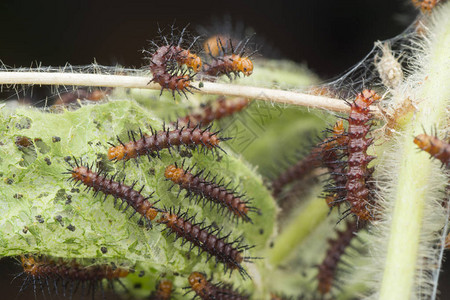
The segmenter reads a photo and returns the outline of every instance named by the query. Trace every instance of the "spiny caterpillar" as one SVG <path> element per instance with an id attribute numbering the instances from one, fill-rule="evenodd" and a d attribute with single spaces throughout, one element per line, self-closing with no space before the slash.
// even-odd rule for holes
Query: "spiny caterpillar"
<path id="1" fill-rule="evenodd" d="M 173 285 L 172 281 L 166 279 L 162 279 L 157 285 L 156 290 L 150 296 L 149 300 L 170 300 L 171 298 L 172 293 L 173 289 Z"/>
<path id="2" fill-rule="evenodd" d="M 218 120 L 231 115 L 240 111 L 247 107 L 250 102 L 250 100 L 246 98 L 239 97 L 228 99 L 224 97 L 219 97 L 216 101 L 208 103 L 201 107 L 201 110 L 197 112 L 194 112 L 178 119 L 177 121 L 179 125 L 186 126 L 192 128 L 197 126 L 202 127 L 209 125 L 212 121 Z"/>
<path id="3" fill-rule="evenodd" d="M 127 276 L 130 272 L 125 269 L 103 264 L 101 265 L 83 266 L 74 260 L 65 262 L 62 258 L 56 259 L 44 256 L 22 255 L 20 258 L 22 264 L 23 272 L 17 276 L 25 274 L 27 276 L 20 291 L 22 291 L 32 282 L 36 294 L 36 283 L 39 283 L 43 292 L 43 284 L 47 285 L 48 290 L 50 294 L 50 285 L 49 280 L 54 282 L 55 291 L 58 295 L 57 287 L 59 282 L 65 294 L 69 286 L 71 297 L 75 291 L 77 287 L 81 284 L 83 292 L 87 290 L 94 297 L 97 290 L 103 291 L 103 286 L 102 282 L 105 278 L 111 285 L 115 282 L 121 283 L 119 279 Z"/>
<path id="4" fill-rule="evenodd" d="M 174 35 L 174 30 L 172 27 L 171 38 L 169 42 L 164 36 L 165 45 L 161 46 L 153 42 L 155 49 L 149 58 L 150 64 L 149 68 L 152 73 L 153 77 L 150 81 L 158 83 L 161 87 L 161 95 L 164 89 L 170 89 L 174 98 L 175 96 L 175 92 L 182 93 L 187 97 L 185 90 L 191 93 L 190 88 L 197 89 L 190 84 L 191 81 L 194 75 L 186 75 L 186 71 L 179 74 L 179 66 L 185 65 L 196 73 L 201 68 L 202 64 L 201 58 L 189 51 L 198 38 L 194 39 L 191 45 L 186 49 L 181 46 L 186 28 L 185 26 L 178 38 Z"/>
<path id="5" fill-rule="evenodd" d="M 339 146 L 345 146 L 347 143 L 344 126 L 342 121 L 338 121 L 331 131 L 333 136 L 326 139 L 314 147 L 307 156 L 297 162 L 276 178 L 272 183 L 273 194 L 276 198 L 280 193 L 284 186 L 294 181 L 301 180 L 309 174 L 315 169 L 321 166 L 327 167 L 333 179 L 337 179 L 336 168 L 339 165 L 341 172 L 342 170 L 337 153 L 335 148 Z"/>
<path id="6" fill-rule="evenodd" d="M 249 295 L 244 295 L 233 289 L 231 285 L 224 284 L 220 283 L 219 284 L 215 284 L 207 280 L 206 276 L 204 274 L 197 272 L 192 272 L 189 277 L 188 280 L 191 287 L 198 297 L 205 300 L 223 299 L 232 300 L 244 300 L 249 299 Z"/>
<path id="7" fill-rule="evenodd" d="M 143 185 L 140 190 L 135 190 L 133 186 L 137 185 L 135 181 L 131 186 L 126 185 L 122 182 L 114 181 L 115 175 L 111 176 L 108 180 L 107 176 L 102 176 L 102 171 L 96 172 L 92 170 L 92 166 L 84 165 L 80 159 L 80 165 L 75 158 L 75 166 L 68 170 L 67 174 L 71 174 L 71 180 L 85 185 L 88 189 L 92 189 L 95 191 L 94 196 L 101 192 L 105 195 L 105 199 L 111 194 L 114 198 L 114 206 L 116 206 L 116 202 L 118 198 L 122 200 L 122 203 L 119 208 L 120 210 L 124 202 L 128 203 L 123 211 L 124 212 L 131 206 L 134 210 L 133 214 L 130 217 L 137 213 L 148 222 L 148 226 L 152 226 L 151 221 L 157 216 L 158 210 L 154 207 L 154 203 L 148 201 L 152 196 L 152 194 L 146 197 L 144 197 L 141 193 L 144 187 Z"/>
<path id="8" fill-rule="evenodd" d="M 318 266 L 318 273 L 317 277 L 318 281 L 318 290 L 321 295 L 329 294 L 335 281 L 336 283 L 336 274 L 338 269 L 338 265 L 341 260 L 344 253 L 346 249 L 350 244 L 352 240 L 356 235 L 358 228 L 356 221 L 352 223 L 347 223 L 347 228 L 343 231 L 337 231 L 338 236 L 334 239 L 328 239 L 329 246 L 325 258 L 322 263 L 322 264 Z"/>
<path id="9" fill-rule="evenodd" d="M 318 149 L 314 148 L 307 156 L 300 160 L 292 166 L 282 173 L 271 183 L 272 189 L 272 193 L 274 197 L 278 197 L 283 189 L 283 187 L 295 181 L 301 180 L 309 174 L 315 169 L 321 165 L 319 159 L 320 153 Z"/>
<path id="10" fill-rule="evenodd" d="M 180 169 L 177 164 L 167 166 L 164 174 L 166 178 L 174 183 L 170 189 L 177 184 L 180 189 L 180 193 L 182 189 L 187 191 L 186 197 L 192 198 L 196 197 L 197 204 L 202 198 L 211 201 L 211 208 L 213 203 L 218 205 L 218 209 L 223 211 L 225 208 L 230 213 L 246 222 L 251 222 L 251 218 L 248 216 L 248 212 L 259 212 L 256 208 L 248 205 L 249 201 L 242 201 L 242 195 L 237 195 L 236 192 L 228 188 L 228 187 L 231 182 L 226 185 L 222 185 L 223 177 L 220 181 L 216 182 L 216 177 L 209 179 L 210 172 L 205 177 L 200 177 L 205 170 L 202 170 L 194 175 L 191 171 L 193 170 L 193 167 L 183 169 L 183 165 Z M 205 205 L 205 200 L 203 202 Z"/>
<path id="11" fill-rule="evenodd" d="M 329 180 L 325 187 L 325 198 L 328 206 L 331 208 L 335 206 L 339 206 L 346 199 L 346 189 L 344 188 L 347 181 L 345 174 L 345 163 L 340 161 L 340 159 L 347 154 L 339 152 L 340 147 L 345 149 L 348 143 L 348 138 L 345 132 L 343 121 L 339 120 L 335 124 L 332 130 L 331 129 L 332 136 L 324 140 L 325 141 L 316 147 L 321 150 L 320 154 L 322 165 L 327 169 L 330 176 Z"/>
<path id="12" fill-rule="evenodd" d="M 219 145 L 220 142 L 228 140 L 230 138 L 221 138 L 217 136 L 217 132 L 210 132 L 211 126 L 204 129 L 200 129 L 199 126 L 193 128 L 177 127 L 173 130 L 166 129 L 164 125 L 162 131 L 155 131 L 151 128 L 151 135 L 143 134 L 139 128 L 140 139 L 136 140 L 133 130 L 128 132 L 129 142 L 124 144 L 117 136 L 117 139 L 120 145 L 116 145 L 109 143 L 112 147 L 108 151 L 108 160 L 127 160 L 145 155 L 151 160 L 150 156 L 156 153 L 159 157 L 159 151 L 166 149 L 170 150 L 174 147 L 184 146 L 187 148 L 203 146 L 205 150 L 219 149 L 225 152 Z"/>
<path id="13" fill-rule="evenodd" d="M 227 40 L 224 45 L 223 41 L 219 38 L 216 39 L 217 47 L 219 51 L 218 55 L 214 56 L 212 50 L 208 49 L 212 61 L 208 63 L 205 63 L 202 73 L 211 76 L 217 76 L 226 75 L 231 81 L 231 74 L 234 74 L 236 78 L 241 72 L 245 76 L 250 76 L 253 71 L 253 62 L 248 58 L 254 54 L 245 55 L 245 51 L 251 37 L 249 37 L 243 41 L 239 42 L 237 46 L 233 47 L 231 39 Z"/>
<path id="14" fill-rule="evenodd" d="M 373 215 L 371 211 L 372 202 L 370 198 L 371 192 L 368 187 L 367 182 L 373 172 L 373 168 L 368 168 L 367 165 L 376 157 L 367 155 L 367 149 L 373 143 L 373 138 L 366 137 L 369 132 L 372 125 L 371 122 L 372 116 L 370 112 L 370 105 L 381 97 L 373 91 L 366 89 L 357 95 L 354 102 L 350 104 L 351 110 L 348 120 L 348 130 L 347 134 L 348 138 L 347 153 L 348 154 L 346 175 L 347 181 L 345 188 L 347 192 L 346 200 L 351 206 L 350 211 L 356 215 L 360 220 L 369 220 L 373 219 Z"/>
<path id="15" fill-rule="evenodd" d="M 241 246 L 242 239 L 238 239 L 232 242 L 226 242 L 229 235 L 222 237 L 217 236 L 220 230 L 210 230 L 211 226 L 204 227 L 202 223 L 195 223 L 194 217 L 188 217 L 187 212 L 181 213 L 179 208 L 177 214 L 171 210 L 162 213 L 160 218 L 157 222 L 166 226 L 165 230 L 169 230 L 167 236 L 173 233 L 176 235 L 176 239 L 183 238 L 183 244 L 187 242 L 191 242 L 190 252 L 195 246 L 199 248 L 199 253 L 205 251 L 208 255 L 207 261 L 213 257 L 215 257 L 216 262 L 224 263 L 225 273 L 230 269 L 230 273 L 234 270 L 238 270 L 243 278 L 251 278 L 241 264 L 244 262 L 250 262 L 254 257 L 246 257 L 242 256 L 242 252 L 253 247 L 245 245 Z"/>
<path id="16" fill-rule="evenodd" d="M 450 144 L 440 139 L 435 136 L 424 134 L 420 134 L 414 138 L 414 142 L 418 147 L 424 151 L 428 152 L 432 157 L 437 159 L 441 161 L 446 168 L 450 168 Z"/>

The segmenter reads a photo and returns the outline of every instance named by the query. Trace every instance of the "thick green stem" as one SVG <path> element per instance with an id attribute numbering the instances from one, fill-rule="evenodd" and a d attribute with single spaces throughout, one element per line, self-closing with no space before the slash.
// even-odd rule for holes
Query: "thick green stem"
<path id="1" fill-rule="evenodd" d="M 328 207 L 323 199 L 314 197 L 295 219 L 284 229 L 282 233 L 277 239 L 274 244 L 275 245 L 268 256 L 269 262 L 275 267 L 284 261 L 296 248 L 326 217 L 329 211 Z"/>
<path id="2" fill-rule="evenodd" d="M 441 20 L 437 20 L 429 46 L 424 49 L 430 56 L 424 60 L 417 62 L 423 65 L 423 70 L 426 75 L 416 95 L 423 100 L 419 105 L 417 114 L 405 128 L 398 148 L 402 150 L 398 165 L 399 171 L 398 180 L 395 195 L 387 254 L 380 294 L 380 299 L 392 299 L 399 300 L 413 299 L 412 294 L 415 283 L 415 273 L 419 256 L 418 252 L 421 232 L 424 225 L 424 210 L 426 202 L 431 200 L 427 198 L 427 192 L 430 187 L 429 179 L 434 176 L 431 171 L 432 162 L 427 153 L 418 153 L 418 148 L 413 142 L 414 135 L 424 132 L 422 128 L 430 129 L 436 126 L 442 126 L 442 122 L 446 116 L 446 109 L 449 104 L 450 90 L 447 85 L 450 80 L 450 18 L 448 18 L 450 10 L 450 4 L 447 4 L 440 13 Z"/>

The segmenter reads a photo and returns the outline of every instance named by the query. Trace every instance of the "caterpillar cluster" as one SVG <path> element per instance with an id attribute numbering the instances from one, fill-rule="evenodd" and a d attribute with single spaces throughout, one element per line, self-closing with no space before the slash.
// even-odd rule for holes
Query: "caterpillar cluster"
<path id="1" fill-rule="evenodd" d="M 128 186 L 121 182 L 114 181 L 115 176 L 109 177 L 101 175 L 101 171 L 98 173 L 92 170 L 92 167 L 80 165 L 75 158 L 75 166 L 67 172 L 71 177 L 75 181 L 85 185 L 88 189 L 92 188 L 96 195 L 100 192 L 105 193 L 105 200 L 108 195 L 112 195 L 115 199 L 114 206 L 116 206 L 116 200 L 121 199 L 123 204 L 119 206 L 119 210 L 126 201 L 127 205 L 123 211 L 126 211 L 130 206 L 134 210 L 133 215 L 137 213 L 151 226 L 151 221 L 155 219 L 160 212 L 161 216 L 156 222 L 166 225 L 165 230 L 169 230 L 169 234 L 174 233 L 177 237 L 190 242 L 195 246 L 209 255 L 208 261 L 213 255 L 217 262 L 224 263 L 225 269 L 231 272 L 237 268 L 244 277 L 248 277 L 247 273 L 241 265 L 242 261 L 250 261 L 251 257 L 244 257 L 240 254 L 245 250 L 250 249 L 250 247 L 240 245 L 241 240 L 236 240 L 232 242 L 227 242 L 226 238 L 216 235 L 216 231 L 210 229 L 200 223 L 194 224 L 193 218 L 188 218 L 186 213 L 181 214 L 179 209 L 177 213 L 171 209 L 167 210 L 156 209 L 153 203 L 147 201 L 153 196 L 144 197 L 141 193 L 144 187 L 143 185 L 139 191 L 134 189 L 136 182 L 132 186 Z M 237 244 L 236 248 L 233 244 Z"/>
<path id="2" fill-rule="evenodd" d="M 367 154 L 367 149 L 373 143 L 373 138 L 367 138 L 372 126 L 372 117 L 369 108 L 372 103 L 380 98 L 374 91 L 366 89 L 357 95 L 355 100 L 350 104 L 351 110 L 349 117 L 345 120 L 349 123 L 346 131 L 342 120 L 337 122 L 332 129 L 328 130 L 332 135 L 321 142 L 305 157 L 272 182 L 273 195 L 277 196 L 285 185 L 294 181 L 300 180 L 317 168 L 322 166 L 327 169 L 330 175 L 329 180 L 325 188 L 325 200 L 330 207 L 339 206 L 345 201 L 351 207 L 345 213 L 343 218 L 350 214 L 354 214 L 359 220 L 364 221 L 372 220 L 374 216 L 373 208 L 375 204 L 373 195 L 374 189 L 370 181 L 374 170 L 368 167 L 369 162 L 376 158 Z"/>
<path id="3" fill-rule="evenodd" d="M 164 89 L 170 90 L 174 98 L 176 91 L 180 96 L 182 92 L 187 99 L 186 91 L 192 93 L 191 89 L 199 89 L 190 84 L 197 73 L 209 77 L 218 77 L 224 75 L 231 79 L 231 75 L 239 76 L 241 73 L 245 76 L 250 76 L 253 71 L 253 63 L 250 58 L 254 53 L 247 55 L 245 54 L 250 38 L 243 40 L 234 48 L 231 39 L 223 43 L 222 39 L 217 38 L 216 41 L 218 51 L 211 51 L 210 47 L 211 43 L 204 43 L 209 48 L 204 52 L 208 53 L 208 59 L 202 59 L 199 55 L 191 52 L 195 45 L 199 40 L 199 37 L 194 38 L 190 45 L 184 45 L 186 32 L 187 27 L 184 27 L 179 35 L 175 34 L 175 29 L 172 28 L 169 40 L 164 35 L 162 39 L 164 41 L 162 45 L 152 42 L 154 50 L 148 51 L 143 51 L 149 55 L 148 59 L 150 63 L 149 68 L 153 76 L 149 83 L 152 82 L 158 83 L 161 87 L 161 95 Z M 203 60 L 209 62 L 203 64 Z"/>
<path id="4" fill-rule="evenodd" d="M 164 174 L 166 178 L 174 183 L 170 189 L 174 186 L 178 184 L 181 193 L 182 188 L 188 192 L 184 197 L 196 198 L 196 203 L 203 199 L 203 203 L 205 206 L 205 201 L 210 201 L 212 208 L 212 204 L 216 204 L 219 211 L 226 210 L 237 218 L 241 219 L 246 222 L 251 222 L 251 219 L 248 215 L 249 212 L 259 212 L 255 207 L 249 206 L 250 200 L 242 200 L 242 195 L 238 195 L 234 190 L 227 188 L 231 182 L 225 185 L 222 185 L 223 178 L 217 182 L 215 178 L 209 179 L 209 173 L 203 177 L 201 176 L 204 171 L 203 169 L 195 174 L 191 173 L 193 167 L 185 169 L 183 167 L 179 168 L 175 162 L 175 165 L 170 165 L 166 167 Z"/>
<path id="5" fill-rule="evenodd" d="M 20 291 L 22 291 L 32 283 L 35 292 L 38 283 L 43 293 L 45 284 L 50 294 L 50 287 L 54 287 L 56 294 L 60 293 L 58 290 L 58 285 L 60 286 L 65 296 L 69 287 L 71 297 L 75 291 L 74 288 L 80 285 L 83 293 L 90 292 L 93 298 L 97 291 L 104 292 L 103 281 L 106 280 L 111 287 L 116 282 L 121 284 L 120 279 L 125 277 L 131 272 L 123 268 L 103 264 L 99 265 L 84 266 L 74 260 L 71 261 L 43 256 L 33 255 L 22 255 L 20 258 L 23 270 L 23 272 L 17 276 L 25 275 L 26 277 Z"/>
<path id="6" fill-rule="evenodd" d="M 86 187 L 85 191 L 94 190 L 94 197 L 100 193 L 104 193 L 104 203 L 109 196 L 114 197 L 114 206 L 124 211 L 131 207 L 133 212 L 130 218 L 137 213 L 146 222 L 149 228 L 153 228 L 152 223 L 156 222 L 163 231 L 167 232 L 167 236 L 175 234 L 175 241 L 181 238 L 184 242 L 191 242 L 189 252 L 196 246 L 200 252 L 206 252 L 208 261 L 213 258 L 219 263 L 223 264 L 225 273 L 237 270 L 243 278 L 251 278 L 242 265 L 245 262 L 251 262 L 255 257 L 244 256 L 244 252 L 253 247 L 243 245 L 243 237 L 229 241 L 229 235 L 224 236 L 220 234 L 221 230 L 214 229 L 203 222 L 195 222 L 194 218 L 188 216 L 187 212 L 181 213 L 180 208 L 162 208 L 155 207 L 159 201 L 152 202 L 153 193 L 144 197 L 142 193 L 145 187 L 135 188 L 137 181 L 128 186 L 124 181 L 116 181 L 117 174 L 109 176 L 104 168 L 94 168 L 94 164 L 88 164 L 79 159 L 69 157 L 66 161 L 70 166 L 65 173 L 71 176 L 69 180 Z M 134 132 L 128 131 L 130 141 L 126 144 L 119 140 L 119 146 L 112 145 L 108 152 L 108 158 L 113 161 L 137 158 L 142 155 L 153 156 L 159 156 L 160 151 L 184 146 L 190 149 L 194 147 L 202 147 L 206 149 L 220 148 L 219 143 L 227 139 L 218 137 L 216 133 L 211 132 L 209 127 L 201 130 L 200 123 L 193 128 L 175 126 L 175 129 L 171 130 L 163 125 L 163 130 L 158 132 L 151 129 L 151 135 L 145 135 L 140 131 L 140 139 L 136 139 Z M 231 189 L 214 180 L 210 180 L 208 176 L 203 177 L 191 175 L 190 170 L 183 170 L 180 174 L 166 170 L 166 176 L 186 188 L 200 196 L 220 204 L 236 216 L 249 222 L 248 212 L 256 210 Z M 162 282 L 156 291 L 151 295 L 152 299 L 168 299 L 172 288 Z M 228 111 L 217 111 L 216 116 L 222 116 L 231 114 L 233 109 Z M 121 200 L 120 206 L 117 202 L 117 198 Z"/>
<path id="7" fill-rule="evenodd" d="M 217 136 L 217 132 L 210 132 L 211 126 L 201 129 L 198 125 L 193 128 L 179 127 L 178 124 L 174 130 L 166 129 L 164 125 L 162 131 L 157 131 L 150 127 L 151 135 L 144 134 L 139 129 L 139 139 L 136 139 L 134 131 L 128 131 L 129 142 L 124 143 L 117 137 L 119 145 L 110 144 L 111 146 L 108 151 L 108 159 L 116 161 L 123 160 L 127 160 L 143 156 L 147 156 L 149 160 L 155 154 L 159 157 L 159 152 L 164 149 L 168 149 L 169 153 L 175 146 L 178 150 L 182 146 L 189 148 L 196 148 L 201 147 L 207 150 L 219 149 L 225 152 L 219 145 L 221 141 L 225 141 L 230 138 L 222 138 Z"/>
<path id="8" fill-rule="evenodd" d="M 234 300 L 244 300 L 249 299 L 249 295 L 244 295 L 233 289 L 231 285 L 224 284 L 220 283 L 215 284 L 208 280 L 205 275 L 199 272 L 192 272 L 188 279 L 191 288 L 200 299 L 207 300 L 221 299 Z"/>
<path id="9" fill-rule="evenodd" d="M 450 168 L 450 144 L 442 140 L 435 136 L 424 134 L 420 134 L 414 138 L 414 142 L 420 149 L 429 153 L 433 158 L 437 159 L 443 163 L 441 164 L 447 168 Z"/>

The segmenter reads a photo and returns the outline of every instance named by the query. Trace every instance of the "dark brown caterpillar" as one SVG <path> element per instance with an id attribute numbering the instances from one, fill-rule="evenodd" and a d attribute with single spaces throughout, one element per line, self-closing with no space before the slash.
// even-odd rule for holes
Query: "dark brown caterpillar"
<path id="1" fill-rule="evenodd" d="M 103 291 L 103 286 L 102 281 L 106 279 L 111 287 L 114 282 L 122 284 L 119 279 L 125 277 L 129 274 L 129 270 L 108 265 L 101 265 L 83 266 L 74 260 L 70 261 L 65 261 L 61 259 L 55 259 L 43 256 L 22 255 L 20 258 L 22 263 L 23 271 L 20 275 L 26 275 L 26 278 L 21 288 L 20 293 L 32 283 L 36 295 L 36 286 L 39 284 L 44 295 L 44 285 L 46 285 L 50 294 L 50 282 L 55 289 L 56 294 L 58 294 L 58 284 L 60 283 L 65 295 L 68 288 L 71 296 L 75 293 L 76 289 L 81 283 L 82 292 L 88 291 L 94 297 L 95 293 L 99 290 Z"/>
<path id="2" fill-rule="evenodd" d="M 246 98 L 239 97 L 230 99 L 223 97 L 219 97 L 216 101 L 212 103 L 208 103 L 202 107 L 200 111 L 192 113 L 181 118 L 177 120 L 178 124 L 184 126 L 191 128 L 198 126 L 203 127 L 208 125 L 215 120 L 219 120 L 225 117 L 229 116 L 242 110 L 247 107 L 250 102 L 250 100 Z"/>
<path id="3" fill-rule="evenodd" d="M 347 179 L 346 188 L 347 193 L 346 200 L 351 206 L 350 211 L 362 220 L 370 220 L 374 217 L 371 211 L 373 204 L 370 198 L 370 190 L 367 184 L 367 180 L 371 175 L 374 169 L 370 169 L 366 166 L 376 157 L 367 155 L 367 149 L 373 142 L 373 138 L 366 137 L 369 132 L 372 125 L 371 121 L 372 117 L 370 110 L 370 105 L 381 97 L 372 90 L 365 90 L 358 94 L 355 100 L 351 105 L 351 112 L 348 118 L 348 138 L 347 153 L 348 157 L 347 164 L 348 166 L 346 175 Z"/>
<path id="4" fill-rule="evenodd" d="M 100 192 L 104 193 L 106 201 L 107 195 L 112 195 L 114 198 L 114 205 L 116 205 L 117 199 L 121 199 L 122 203 L 119 208 L 120 210 L 124 202 L 128 203 L 123 211 L 125 212 L 130 206 L 134 209 L 134 211 L 130 218 L 135 214 L 138 213 L 147 221 L 148 226 L 152 226 L 151 221 L 156 217 L 159 210 L 154 207 L 154 203 L 147 201 L 152 197 L 152 193 L 150 196 L 144 197 L 141 193 L 144 187 L 143 185 L 140 190 L 134 190 L 135 182 L 130 186 L 126 185 L 122 182 L 114 181 L 115 175 L 110 177 L 109 180 L 106 176 L 102 176 L 102 171 L 98 172 L 93 171 L 91 167 L 83 165 L 80 159 L 80 165 L 75 158 L 75 166 L 72 166 L 72 169 L 68 169 L 68 174 L 72 174 L 70 179 L 85 185 L 88 189 L 93 188 L 95 197 Z"/>
<path id="5" fill-rule="evenodd" d="M 225 152 L 219 145 L 220 142 L 228 140 L 230 138 L 222 138 L 217 136 L 217 132 L 210 132 L 211 126 L 201 130 L 198 126 L 191 128 L 182 127 L 173 130 L 165 129 L 163 125 L 163 131 L 155 131 L 151 128 L 152 135 L 143 134 L 139 129 L 140 137 L 137 141 L 133 133 L 135 132 L 129 131 L 129 142 L 124 143 L 118 138 L 119 145 L 109 144 L 112 146 L 108 151 L 108 159 L 113 160 L 127 160 L 145 155 L 151 160 L 150 156 L 156 154 L 159 156 L 159 151 L 165 149 L 169 150 L 176 147 L 184 146 L 188 148 L 201 146 L 206 150 L 220 149 Z"/>
<path id="6" fill-rule="evenodd" d="M 418 147 L 424 151 L 428 152 L 432 157 L 437 159 L 441 161 L 446 168 L 450 168 L 450 144 L 440 139 L 435 136 L 424 134 L 420 134 L 414 138 L 414 142 Z"/>
<path id="7" fill-rule="evenodd" d="M 217 300 L 221 299 L 226 300 L 244 300 L 249 299 L 249 295 L 244 295 L 233 289 L 231 285 L 224 284 L 220 283 L 219 284 L 215 284 L 207 280 L 206 276 L 204 274 L 197 272 L 192 272 L 188 279 L 190 286 L 197 296 L 204 300 Z"/>
<path id="8" fill-rule="evenodd" d="M 150 296 L 149 300 L 170 300 L 173 290 L 173 285 L 172 281 L 166 279 L 162 279 L 157 285 L 156 290 Z"/>
<path id="9" fill-rule="evenodd" d="M 179 168 L 176 164 L 167 166 L 164 173 L 165 177 L 180 187 L 180 191 L 183 189 L 187 191 L 186 197 L 197 197 L 196 202 L 200 201 L 200 197 L 218 205 L 219 210 L 227 209 L 230 213 L 246 222 L 252 222 L 247 212 L 259 212 L 259 210 L 254 207 L 248 205 L 249 201 L 244 201 L 241 195 L 237 195 L 236 192 L 228 188 L 229 184 L 225 186 L 221 184 L 222 180 L 217 183 L 215 179 L 209 180 L 208 175 L 205 177 L 200 177 L 204 170 L 203 170 L 195 174 L 191 173 L 193 167 L 185 169 Z"/>
<path id="10" fill-rule="evenodd" d="M 244 262 L 250 262 L 254 257 L 244 257 L 242 252 L 251 248 L 250 246 L 245 245 L 241 246 L 242 239 L 238 239 L 232 242 L 227 242 L 228 235 L 224 237 L 220 237 L 216 234 L 221 230 L 211 230 L 209 226 L 204 228 L 202 223 L 195 223 L 194 217 L 188 217 L 186 212 L 181 214 L 179 208 L 177 214 L 171 211 L 163 212 L 157 222 L 166 225 L 165 231 L 167 229 L 169 230 L 167 235 L 174 234 L 176 235 L 176 239 L 181 238 L 183 239 L 183 244 L 187 242 L 191 242 L 190 252 L 194 246 L 198 247 L 199 253 L 203 251 L 208 254 L 207 262 L 211 257 L 215 257 L 216 262 L 224 263 L 225 273 L 230 269 L 230 273 L 234 270 L 238 270 L 243 278 L 250 278 L 249 274 L 246 271 L 241 264 Z"/>
<path id="11" fill-rule="evenodd" d="M 347 228 L 343 231 L 337 231 L 338 235 L 336 239 L 329 239 L 328 241 L 329 247 L 326 254 L 325 258 L 322 263 L 322 264 L 317 267 L 319 271 L 317 276 L 318 280 L 318 290 L 320 294 L 324 295 L 330 293 L 333 286 L 333 284 L 336 280 L 336 274 L 338 266 L 346 249 L 350 244 L 352 240 L 356 235 L 358 227 L 355 221 L 351 223 L 347 223 Z"/>

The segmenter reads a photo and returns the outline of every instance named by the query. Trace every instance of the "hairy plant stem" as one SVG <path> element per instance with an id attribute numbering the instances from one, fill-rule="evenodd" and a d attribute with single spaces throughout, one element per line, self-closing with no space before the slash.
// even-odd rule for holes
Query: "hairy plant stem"
<path id="1" fill-rule="evenodd" d="M 150 89 L 157 90 L 161 89 L 160 85 L 153 83 L 149 83 L 149 77 L 114 75 L 90 74 L 60 72 L 62 73 L 26 72 L 0 72 L 0 84 L 16 85 L 17 84 L 42 85 L 90 86 L 105 87 L 116 87 L 129 88 Z M 288 91 L 240 85 L 208 82 L 193 82 L 192 85 L 199 89 L 192 89 L 193 93 L 208 94 L 213 94 L 229 96 L 236 96 L 294 105 L 327 110 L 338 112 L 350 112 L 350 107 L 343 100 L 332 98 Z M 372 113 L 377 117 L 381 116 L 379 109 L 376 107 L 371 107 Z"/>
<path id="2" fill-rule="evenodd" d="M 426 77 L 418 88 L 417 97 L 424 100 L 418 106 L 418 110 L 414 118 L 403 128 L 400 143 L 397 148 L 401 149 L 398 167 L 398 178 L 395 189 L 394 210 L 391 215 L 392 220 L 385 264 L 379 299 L 394 299 L 398 300 L 414 299 L 412 295 L 414 288 L 420 240 L 420 236 L 424 226 L 425 203 L 433 199 L 427 198 L 427 191 L 431 188 L 429 179 L 435 176 L 432 172 L 432 162 L 427 153 L 418 153 L 412 137 L 423 132 L 423 128 L 445 128 L 446 109 L 449 104 L 450 90 L 447 85 L 450 80 L 450 20 L 445 12 L 450 12 L 448 4 L 440 15 L 441 20 L 435 24 L 435 28 L 431 32 L 435 35 L 430 37 L 431 43 L 423 50 L 428 56 L 425 61 L 419 61 Z"/>

